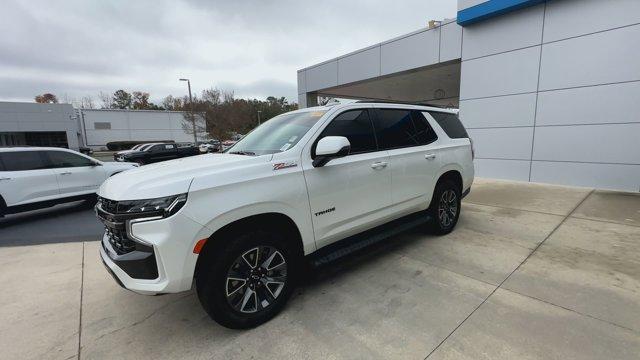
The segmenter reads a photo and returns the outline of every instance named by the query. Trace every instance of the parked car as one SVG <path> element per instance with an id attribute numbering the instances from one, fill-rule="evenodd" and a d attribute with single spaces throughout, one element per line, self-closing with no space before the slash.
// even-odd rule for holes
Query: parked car
<path id="1" fill-rule="evenodd" d="M 162 143 L 160 144 L 156 143 L 151 146 L 127 153 L 118 156 L 117 161 L 128 162 L 134 162 L 140 165 L 191 156 L 200 154 L 198 148 L 192 146 L 184 147 L 178 147 L 178 145 L 174 143 Z"/>
<path id="2" fill-rule="evenodd" d="M 472 143 L 455 112 L 430 107 L 370 102 L 304 109 L 277 116 L 253 130 L 224 154 L 171 161 L 171 166 L 150 165 L 108 180 L 100 187 L 97 214 L 106 227 L 100 252 L 106 267 L 122 287 L 144 294 L 172 293 L 190 290 L 194 279 L 198 297 L 206 312 L 217 322 L 232 329 L 253 327 L 275 316 L 284 307 L 304 264 L 320 265 L 416 225 L 426 225 L 436 234 L 443 235 L 453 231 L 460 215 L 462 198 L 469 192 L 474 176 Z"/>
<path id="3" fill-rule="evenodd" d="M 231 140 L 226 140 L 221 143 L 222 149 L 224 151 L 225 151 L 234 145 L 237 141 Z"/>
<path id="4" fill-rule="evenodd" d="M 115 161 L 119 161 L 119 159 L 122 155 L 133 152 L 138 151 L 143 151 L 156 144 L 158 143 L 145 143 L 143 144 L 139 144 L 132 147 L 132 149 L 119 151 L 113 154 L 113 157 Z"/>
<path id="5" fill-rule="evenodd" d="M 0 217 L 7 214 L 47 207 L 62 203 L 80 200 L 94 200 L 96 191 L 105 179 L 117 173 L 137 167 L 137 164 L 125 163 L 102 162 L 71 150 L 59 148 L 33 147 L 13 147 L 9 148 L 0 148 Z"/>
<path id="6" fill-rule="evenodd" d="M 79 147 L 79 152 L 86 155 L 90 155 L 93 154 L 93 150 L 91 148 L 85 147 Z"/>
<path id="7" fill-rule="evenodd" d="M 201 153 L 220 152 L 222 151 L 222 145 L 220 141 L 218 140 L 209 140 L 199 145 L 199 149 Z"/>

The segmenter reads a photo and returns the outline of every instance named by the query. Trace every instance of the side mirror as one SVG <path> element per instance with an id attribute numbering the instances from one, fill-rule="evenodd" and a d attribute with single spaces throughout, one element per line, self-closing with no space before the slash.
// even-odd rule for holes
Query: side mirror
<path id="1" fill-rule="evenodd" d="M 338 136 L 329 136 L 321 138 L 317 144 L 315 154 L 316 156 L 313 162 L 313 167 L 321 167 L 327 164 L 330 160 L 348 155 L 350 151 L 350 142 L 346 137 Z"/>
<path id="2" fill-rule="evenodd" d="M 93 161 L 91 165 L 93 167 L 98 166 L 102 166 L 102 164 L 96 161 Z"/>

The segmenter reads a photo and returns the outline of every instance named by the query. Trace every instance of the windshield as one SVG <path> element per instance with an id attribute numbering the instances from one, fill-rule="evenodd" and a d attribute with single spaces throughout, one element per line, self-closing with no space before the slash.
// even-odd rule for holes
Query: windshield
<path id="1" fill-rule="evenodd" d="M 233 146 L 226 151 L 229 153 L 247 155 L 258 155 L 271 154 L 284 151 L 290 148 L 296 144 L 317 121 L 320 117 L 326 113 L 326 110 L 313 111 L 282 114 L 271 119 L 256 128 L 239 141 Z"/>

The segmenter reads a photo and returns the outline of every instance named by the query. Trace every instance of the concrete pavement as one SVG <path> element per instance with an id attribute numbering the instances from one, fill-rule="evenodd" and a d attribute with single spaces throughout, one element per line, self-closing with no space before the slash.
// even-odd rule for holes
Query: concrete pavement
<path id="1" fill-rule="evenodd" d="M 395 237 L 375 247 L 319 271 L 316 276 L 299 288 L 281 315 L 264 325 L 246 332 L 223 329 L 206 316 L 193 292 L 152 297 L 134 294 L 119 288 L 102 267 L 97 254 L 99 227 L 94 228 L 87 210 L 66 210 L 63 216 L 49 214 L 42 224 L 39 215 L 7 226 L 0 222 L 0 310 L 0 358 L 17 359 L 42 358 L 68 359 L 143 358 L 248 359 L 252 358 L 339 359 L 387 358 L 420 359 L 552 359 L 637 359 L 640 349 L 640 195 L 555 186 L 498 181 L 478 180 L 465 202 L 458 228 L 450 235 L 436 238 L 417 229 Z M 76 242 L 29 245 L 19 242 L 21 234 L 33 236 L 46 232 L 40 225 L 59 224 L 50 240 L 64 238 L 64 225 L 82 221 L 83 233 L 75 234 L 72 226 L 66 227 Z"/>

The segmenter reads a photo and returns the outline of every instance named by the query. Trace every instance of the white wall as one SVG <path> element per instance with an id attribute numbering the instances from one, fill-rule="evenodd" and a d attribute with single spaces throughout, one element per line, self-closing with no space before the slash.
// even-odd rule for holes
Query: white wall
<path id="1" fill-rule="evenodd" d="M 179 142 L 193 142 L 193 135 L 185 132 L 182 127 L 184 119 L 183 112 L 169 111 L 146 111 L 112 110 L 86 110 L 82 110 L 87 146 L 98 149 L 104 147 L 107 142 L 128 140 L 139 141 L 172 140 Z M 110 129 L 96 129 L 96 123 L 110 123 Z M 197 139 L 203 139 L 206 134 L 199 134 Z"/>
<path id="2" fill-rule="evenodd" d="M 601 1 L 597 0 L 556 0 L 463 27 L 460 109 L 460 116 L 476 144 L 476 169 L 479 176 L 635 191 L 640 191 L 640 49 L 640 0 Z"/>

